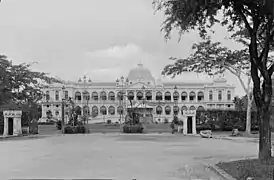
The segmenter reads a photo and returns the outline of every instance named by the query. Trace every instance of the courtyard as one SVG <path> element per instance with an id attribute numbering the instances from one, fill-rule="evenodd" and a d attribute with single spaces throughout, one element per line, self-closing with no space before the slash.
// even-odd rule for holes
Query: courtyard
<path id="1" fill-rule="evenodd" d="M 61 178 L 70 179 L 83 178 L 128 180 L 135 179 L 157 180 L 161 179 L 166 180 L 198 179 L 213 180 L 220 180 L 219 176 L 208 170 L 204 164 L 209 163 L 215 163 L 221 160 L 224 161 L 231 159 L 257 155 L 257 143 L 247 142 L 242 142 L 213 139 L 203 139 L 198 137 L 190 136 L 162 134 L 157 135 L 147 134 L 117 134 L 112 133 L 108 134 L 61 135 L 56 135 L 40 139 L 16 140 L 0 141 L 0 159 L 1 157 L 0 173 L 1 179 L 32 178 Z"/>

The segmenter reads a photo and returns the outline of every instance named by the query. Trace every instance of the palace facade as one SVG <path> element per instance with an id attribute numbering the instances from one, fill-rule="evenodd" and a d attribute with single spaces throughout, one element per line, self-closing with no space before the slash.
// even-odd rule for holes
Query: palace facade
<path id="1" fill-rule="evenodd" d="M 167 120 L 172 121 L 174 114 L 180 115 L 192 111 L 208 109 L 214 109 L 233 110 L 235 107 L 233 102 L 235 89 L 235 86 L 228 84 L 225 78 L 219 77 L 211 82 L 163 82 L 159 79 L 155 80 L 150 71 L 141 64 L 135 68 L 131 69 L 127 77 L 122 77 L 114 82 L 93 82 L 85 77 L 75 82 L 66 82 L 62 84 L 53 84 L 42 91 L 45 93 L 42 104 L 42 119 L 46 118 L 49 112 L 56 118 L 61 118 L 61 107 L 62 99 L 66 99 L 71 98 L 76 109 L 79 114 L 88 116 L 90 123 L 94 122 L 111 120 L 113 122 L 124 118 L 127 109 L 135 108 L 146 117 L 150 117 L 152 121 L 163 122 Z M 65 104 L 65 115 L 69 115 L 70 104 Z"/>

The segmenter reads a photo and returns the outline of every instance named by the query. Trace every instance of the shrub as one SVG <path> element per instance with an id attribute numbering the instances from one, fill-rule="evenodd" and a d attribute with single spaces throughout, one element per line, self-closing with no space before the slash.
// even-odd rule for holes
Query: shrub
<path id="1" fill-rule="evenodd" d="M 64 133 L 67 134 L 74 134 L 75 132 L 75 128 L 72 126 L 68 126 L 64 127 Z"/>
<path id="2" fill-rule="evenodd" d="M 22 127 L 22 134 L 24 135 L 28 135 L 29 133 L 29 128 L 27 127 Z"/>
<path id="3" fill-rule="evenodd" d="M 201 125 L 196 125 L 196 130 L 199 132 L 205 130 L 211 130 L 211 126 L 208 124 L 199 124 Z"/>
<path id="4" fill-rule="evenodd" d="M 61 121 L 57 121 L 56 126 L 58 130 L 61 130 L 62 128 L 62 122 Z"/>
<path id="5" fill-rule="evenodd" d="M 165 117 L 164 122 L 165 124 L 169 123 L 168 119 L 166 118 Z"/>
<path id="6" fill-rule="evenodd" d="M 84 126 L 76 126 L 76 133 L 86 133 L 86 127 Z"/>
<path id="7" fill-rule="evenodd" d="M 55 123 L 55 121 L 52 121 L 48 122 L 38 122 L 39 125 L 54 125 Z"/>
<path id="8" fill-rule="evenodd" d="M 233 128 L 236 128 L 240 130 L 240 131 L 244 131 L 245 130 L 246 118 L 246 111 L 238 111 L 230 110 L 226 111 L 222 110 L 208 110 L 206 111 L 197 111 L 196 115 L 196 119 L 198 124 L 208 124 L 212 127 L 212 131 L 232 131 Z M 251 117 L 252 126 L 251 126 L 253 131 L 258 129 L 257 125 L 258 125 L 256 117 L 256 112 L 252 112 Z"/>
<path id="9" fill-rule="evenodd" d="M 107 124 L 111 124 L 113 122 L 111 120 L 107 120 Z"/>
<path id="10" fill-rule="evenodd" d="M 133 125 L 125 124 L 123 127 L 123 132 L 126 133 L 143 133 L 144 128 L 142 124 L 137 124 Z"/>
<path id="11" fill-rule="evenodd" d="M 86 127 L 81 125 L 75 126 L 67 125 L 66 127 L 65 125 L 64 132 L 66 134 L 78 134 L 78 133 L 80 134 L 87 133 L 89 132 L 87 128 Z"/>

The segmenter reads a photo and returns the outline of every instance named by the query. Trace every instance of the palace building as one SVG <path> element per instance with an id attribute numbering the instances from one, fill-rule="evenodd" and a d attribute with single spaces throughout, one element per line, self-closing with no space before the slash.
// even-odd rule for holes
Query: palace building
<path id="1" fill-rule="evenodd" d="M 235 107 L 233 102 L 235 89 L 235 86 L 228 84 L 225 78 L 219 77 L 211 82 L 163 82 L 159 79 L 155 80 L 149 69 L 145 68 L 141 63 L 135 68 L 131 69 L 127 77 L 122 77 L 113 82 L 93 82 L 85 77 L 75 82 L 66 82 L 62 84 L 53 84 L 43 90 L 45 94 L 42 104 L 42 119 L 47 117 L 47 113 L 51 112 L 54 118 L 61 118 L 61 107 L 62 99 L 66 99 L 71 98 L 78 113 L 89 117 L 89 123 L 110 120 L 114 122 L 124 118 L 126 110 L 133 108 L 145 117 L 149 117 L 153 121 L 161 122 L 168 121 L 172 121 L 174 114 L 181 116 L 188 114 L 197 110 L 214 109 L 233 110 Z M 70 104 L 65 104 L 65 115 L 69 114 Z"/>

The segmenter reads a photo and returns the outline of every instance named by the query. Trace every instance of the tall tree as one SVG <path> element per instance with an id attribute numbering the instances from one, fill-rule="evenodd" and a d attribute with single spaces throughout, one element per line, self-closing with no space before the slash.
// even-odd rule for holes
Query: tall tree
<path id="1" fill-rule="evenodd" d="M 229 31 L 233 31 L 237 28 L 241 30 L 246 30 L 249 38 L 248 45 L 251 67 L 251 75 L 253 82 L 253 92 L 254 98 L 257 108 L 258 115 L 257 117 L 260 124 L 259 153 L 259 160 L 268 161 L 271 157 L 271 142 L 270 119 L 270 108 L 272 92 L 272 82 L 271 77 L 274 70 L 274 64 L 268 67 L 268 56 L 270 48 L 273 44 L 274 28 L 273 17 L 274 19 L 273 8 L 273 0 L 161 0 L 163 1 L 155 0 L 156 10 L 163 10 L 166 18 L 164 21 L 162 30 L 166 33 L 165 36 L 168 40 L 173 29 L 179 29 L 179 35 L 194 29 L 199 30 L 201 37 L 205 37 L 208 31 L 215 23 L 219 23 L 217 16 L 221 14 L 223 18 L 222 25 L 227 25 Z"/>
<path id="2" fill-rule="evenodd" d="M 9 61 L 7 57 L 2 55 L 0 58 L 0 105 L 7 102 L 11 100 L 19 104 L 22 104 L 31 107 L 38 108 L 38 103 L 43 97 L 42 88 L 53 82 L 61 83 L 62 82 L 45 74 L 47 73 L 32 71 L 30 68 L 32 64 L 28 64 L 24 63 L 16 65 Z"/>
<path id="3" fill-rule="evenodd" d="M 207 37 L 204 41 L 194 44 L 192 48 L 195 52 L 188 57 L 184 59 L 176 58 L 172 57 L 171 60 L 175 61 L 175 63 L 167 65 L 162 72 L 163 75 L 171 75 L 174 77 L 179 74 L 183 72 L 189 72 L 206 73 L 210 75 L 214 75 L 222 73 L 225 71 L 229 71 L 230 72 L 237 77 L 248 98 L 248 103 L 246 125 L 246 132 L 249 134 L 251 131 L 251 110 L 252 106 L 253 96 L 251 92 L 251 85 L 250 66 L 248 50 L 247 49 L 239 50 L 232 51 L 225 47 L 222 47 L 220 42 L 212 42 L 210 37 Z M 243 80 L 243 76 L 247 76 L 248 78 L 247 84 Z"/>

